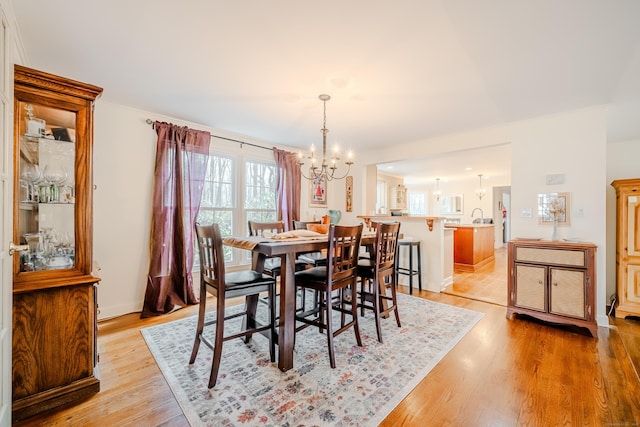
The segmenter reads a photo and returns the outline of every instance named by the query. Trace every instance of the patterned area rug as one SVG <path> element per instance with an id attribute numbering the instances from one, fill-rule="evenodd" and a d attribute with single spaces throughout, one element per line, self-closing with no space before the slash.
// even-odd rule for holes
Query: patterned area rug
<path id="1" fill-rule="evenodd" d="M 481 318 L 484 314 L 407 295 L 398 294 L 402 327 L 398 328 L 393 317 L 382 320 L 383 344 L 377 341 L 373 316 L 370 312 L 359 318 L 363 347 L 357 347 L 354 333 L 350 330 L 335 338 L 336 369 L 330 369 L 325 336 L 310 326 L 297 334 L 293 369 L 284 373 L 269 361 L 268 342 L 264 336 L 255 336 L 248 345 L 239 339 L 225 342 L 218 381 L 214 389 L 207 388 L 212 352 L 201 344 L 196 362 L 190 367 L 188 361 L 192 347 L 196 322 L 195 316 L 140 330 L 191 426 L 358 426 L 379 424 Z M 229 321 L 228 328 L 238 327 Z"/>

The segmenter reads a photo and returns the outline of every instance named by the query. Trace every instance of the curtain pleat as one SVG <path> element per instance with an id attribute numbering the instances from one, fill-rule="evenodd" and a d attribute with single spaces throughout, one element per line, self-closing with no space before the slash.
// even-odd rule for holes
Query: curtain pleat
<path id="1" fill-rule="evenodd" d="M 291 229 L 294 220 L 300 220 L 300 206 L 301 176 L 300 167 L 298 163 L 298 154 L 285 151 L 274 147 L 274 155 L 276 163 L 277 173 L 277 190 L 276 188 L 277 202 L 276 206 L 277 212 L 277 219 L 283 221 L 287 230 Z"/>
<path id="2" fill-rule="evenodd" d="M 209 154 L 210 132 L 190 129 L 163 122 L 155 122 L 154 127 L 158 135 L 154 174 L 153 203 L 150 237 L 150 263 L 144 303 L 141 317 L 148 317 L 167 313 L 178 307 L 197 303 L 192 281 L 191 270 L 193 266 L 194 227 L 200 204 Z"/>

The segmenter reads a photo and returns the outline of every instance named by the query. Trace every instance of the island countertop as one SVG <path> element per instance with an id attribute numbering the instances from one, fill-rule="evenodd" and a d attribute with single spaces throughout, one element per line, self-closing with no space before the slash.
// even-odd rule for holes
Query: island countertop
<path id="1" fill-rule="evenodd" d="M 479 223 L 475 224 L 461 224 L 449 223 L 445 223 L 444 227 L 451 228 L 478 228 L 489 227 L 493 227 L 496 225 L 494 224 L 483 224 Z"/>
<path id="2" fill-rule="evenodd" d="M 453 247 L 455 230 L 444 227 L 445 216 L 423 216 L 379 214 L 361 215 L 355 216 L 364 223 L 366 228 L 371 228 L 372 223 L 379 222 L 400 222 L 400 232 L 404 238 L 409 238 L 420 242 L 421 262 L 421 271 L 422 283 L 426 286 L 426 290 L 434 292 L 440 292 L 453 283 Z M 408 259 L 406 251 L 402 251 L 398 259 L 398 265 L 408 266 Z M 402 285 L 408 285 L 408 277 L 401 276 L 398 281 Z"/>

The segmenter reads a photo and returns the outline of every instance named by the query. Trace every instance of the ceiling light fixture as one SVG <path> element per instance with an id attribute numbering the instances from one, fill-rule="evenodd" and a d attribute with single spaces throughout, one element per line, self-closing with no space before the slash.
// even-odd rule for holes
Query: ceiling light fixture
<path id="1" fill-rule="evenodd" d="M 436 191 L 434 191 L 434 195 L 436 199 L 436 201 L 439 201 L 441 196 L 441 193 L 439 185 L 440 179 L 441 178 L 436 178 Z"/>
<path id="2" fill-rule="evenodd" d="M 478 175 L 479 179 L 479 184 L 480 182 L 479 188 L 476 189 L 475 193 L 477 197 L 481 200 L 486 194 L 486 189 L 482 187 L 482 178 L 483 174 L 480 174 Z"/>
<path id="3" fill-rule="evenodd" d="M 326 102 L 330 99 L 330 95 L 322 94 L 318 97 L 323 103 L 324 119 L 322 131 L 322 158 L 320 166 L 317 166 L 318 159 L 315 154 L 315 147 L 312 143 L 310 150 L 311 154 L 308 158 L 311 163 L 308 177 L 302 170 L 302 166 L 304 165 L 302 152 L 299 155 L 299 164 L 301 168 L 301 173 L 304 178 L 310 180 L 317 180 L 325 178 L 328 181 L 335 179 L 342 179 L 347 176 L 353 163 L 352 158 L 353 156 L 351 151 L 349 151 L 347 161 L 344 162 L 347 167 L 347 171 L 341 176 L 334 176 L 338 167 L 337 164 L 340 159 L 337 145 L 334 146 L 331 158 L 327 162 L 326 149 L 326 136 L 328 132 L 326 125 Z"/>

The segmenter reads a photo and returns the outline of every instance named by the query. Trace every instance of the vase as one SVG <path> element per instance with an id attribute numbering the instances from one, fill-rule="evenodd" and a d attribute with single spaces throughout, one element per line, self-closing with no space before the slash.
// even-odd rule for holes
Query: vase
<path id="1" fill-rule="evenodd" d="M 341 210 L 328 210 L 330 218 L 330 223 L 333 224 L 338 224 L 341 218 Z"/>
<path id="2" fill-rule="evenodd" d="M 554 219 L 553 224 L 553 230 L 551 240 L 553 241 L 557 241 L 559 240 L 558 235 L 557 226 L 558 222 L 557 219 Z"/>

